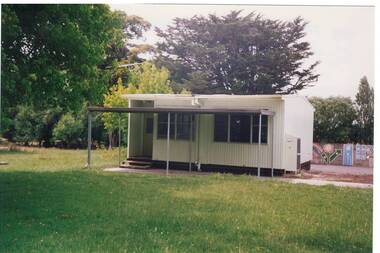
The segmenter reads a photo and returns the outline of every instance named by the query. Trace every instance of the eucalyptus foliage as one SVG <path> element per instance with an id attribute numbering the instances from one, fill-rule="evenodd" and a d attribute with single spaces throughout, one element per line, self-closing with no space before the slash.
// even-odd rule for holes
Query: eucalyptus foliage
<path id="1" fill-rule="evenodd" d="M 139 37 L 151 26 L 148 22 L 137 16 L 129 16 L 125 13 L 120 11 L 112 11 L 108 5 L 94 4 L 3 4 L 2 8 L 1 23 L 1 54 L 2 108 L 2 132 L 4 136 L 12 140 L 16 135 L 18 140 L 24 139 L 28 141 L 31 134 L 26 133 L 28 129 L 21 129 L 22 124 L 26 126 L 33 120 L 21 116 L 23 111 L 18 110 L 20 106 L 29 108 L 38 115 L 45 110 L 60 108 L 63 113 L 71 113 L 74 118 L 79 117 L 82 106 L 86 104 L 101 104 L 104 95 L 112 84 L 118 79 L 118 62 L 137 60 L 138 51 L 130 41 Z M 14 118 L 19 113 L 18 119 L 25 118 L 26 122 L 19 122 L 17 133 Z M 40 131 L 36 128 L 34 132 Z"/>

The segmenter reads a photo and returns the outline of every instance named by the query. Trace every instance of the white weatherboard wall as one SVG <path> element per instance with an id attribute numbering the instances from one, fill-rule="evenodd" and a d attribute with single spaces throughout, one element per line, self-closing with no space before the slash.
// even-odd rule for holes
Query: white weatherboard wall
<path id="1" fill-rule="evenodd" d="M 268 118 L 268 144 L 261 144 L 260 153 L 259 152 L 258 144 L 238 143 L 214 142 L 214 116 L 210 114 L 203 114 L 196 118 L 200 119 L 199 135 L 196 128 L 196 137 L 192 147 L 192 162 L 198 161 L 202 164 L 219 164 L 223 165 L 272 168 L 272 151 L 273 153 L 273 168 L 282 169 L 282 148 L 284 139 L 283 112 L 283 102 L 279 96 L 273 99 L 253 99 L 248 97 L 244 98 L 234 98 L 231 96 L 228 100 L 212 98 L 208 99 L 200 99 L 201 108 L 225 108 L 227 102 L 229 110 L 236 108 L 243 109 L 251 108 L 260 109 L 268 109 L 275 112 L 274 121 L 270 115 Z M 189 141 L 179 140 L 170 140 L 170 160 L 180 162 L 189 162 Z M 157 125 L 157 118 L 156 116 L 154 121 L 153 160 L 166 160 L 166 139 L 156 139 Z M 191 98 L 178 100 L 172 99 L 164 99 L 155 101 L 155 107 L 191 107 Z M 272 125 L 274 123 L 274 142 L 272 146 Z"/>
<path id="2" fill-rule="evenodd" d="M 313 133 L 314 108 L 306 98 L 302 96 L 290 95 L 284 96 L 285 122 L 285 134 L 293 136 L 301 139 L 301 163 L 303 163 L 312 160 Z"/>
<path id="3" fill-rule="evenodd" d="M 268 144 L 262 144 L 259 151 L 259 144 L 214 142 L 214 114 L 197 114 L 195 118 L 195 139 L 190 144 L 189 140 L 170 140 L 170 161 L 188 163 L 191 155 L 191 162 L 198 162 L 202 164 L 227 165 L 243 167 L 254 167 L 283 169 L 294 172 L 297 168 L 297 138 L 301 138 L 301 163 L 312 160 L 313 120 L 314 109 L 305 97 L 294 95 L 264 95 L 248 96 L 226 95 L 202 95 L 190 96 L 170 95 L 136 94 L 129 97 L 132 107 L 153 106 L 157 108 L 191 108 L 198 107 L 202 109 L 266 109 L 274 112 L 274 116 L 268 116 Z M 143 133 L 142 114 L 131 114 L 130 120 L 129 143 L 129 157 L 141 154 L 141 137 Z M 153 143 L 152 159 L 166 161 L 166 139 L 157 139 L 157 114 L 154 114 Z"/>

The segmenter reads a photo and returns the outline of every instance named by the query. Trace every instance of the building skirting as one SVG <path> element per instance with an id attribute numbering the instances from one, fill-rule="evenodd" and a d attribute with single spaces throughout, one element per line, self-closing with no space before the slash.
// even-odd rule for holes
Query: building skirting
<path id="1" fill-rule="evenodd" d="M 205 172 L 215 172 L 224 173 L 239 174 L 258 175 L 258 167 L 245 167 L 225 165 L 209 164 L 202 164 L 200 171 Z M 169 167 L 178 170 L 184 170 L 189 171 L 189 163 L 169 161 Z M 152 160 L 152 167 L 162 169 L 166 168 L 166 161 L 156 160 Z M 260 168 L 260 176 L 271 176 L 272 172 L 271 168 Z M 273 176 L 281 176 L 286 172 L 282 169 L 273 169 Z M 197 171 L 197 167 L 196 164 L 192 163 L 191 171 Z"/>
<path id="2" fill-rule="evenodd" d="M 311 168 L 311 161 L 308 161 L 300 164 L 302 165 L 300 166 L 302 170 L 310 170 Z"/>

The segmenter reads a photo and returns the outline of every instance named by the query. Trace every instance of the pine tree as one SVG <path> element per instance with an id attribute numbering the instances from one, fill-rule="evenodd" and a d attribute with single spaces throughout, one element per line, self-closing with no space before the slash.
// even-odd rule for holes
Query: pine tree
<path id="1" fill-rule="evenodd" d="M 156 31 L 161 40 L 157 44 L 158 53 L 157 64 L 168 68 L 172 76 L 171 81 L 176 84 L 178 90 L 183 86 L 194 93 L 254 94 L 293 93 L 313 85 L 318 78 L 319 74 L 315 73 L 318 62 L 308 60 L 313 54 L 310 43 L 305 40 L 306 33 L 305 28 L 308 23 L 299 16 L 291 21 L 286 21 L 267 19 L 262 15 L 254 13 L 243 15 L 241 11 L 232 11 L 224 16 L 217 16 L 212 14 L 207 16 L 195 16 L 191 18 L 175 18 L 172 25 L 163 30 L 157 28 Z"/>

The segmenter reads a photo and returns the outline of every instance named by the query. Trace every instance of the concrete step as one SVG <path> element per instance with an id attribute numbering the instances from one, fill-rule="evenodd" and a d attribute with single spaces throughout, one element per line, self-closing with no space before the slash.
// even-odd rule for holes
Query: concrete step
<path id="1" fill-rule="evenodd" d="M 132 160 L 128 160 L 127 163 L 135 165 L 150 165 L 153 164 L 149 161 L 140 161 Z"/>
<path id="2" fill-rule="evenodd" d="M 145 169 L 150 168 L 152 164 L 151 162 L 141 161 L 137 161 L 129 160 L 127 161 L 123 161 L 120 166 L 120 167 L 125 168 Z"/>

